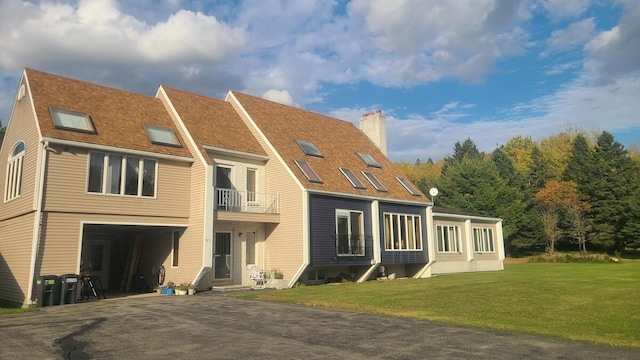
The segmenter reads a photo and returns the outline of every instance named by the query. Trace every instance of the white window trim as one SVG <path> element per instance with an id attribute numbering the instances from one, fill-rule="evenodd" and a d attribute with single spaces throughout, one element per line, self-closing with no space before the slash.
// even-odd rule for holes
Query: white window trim
<path id="1" fill-rule="evenodd" d="M 171 234 L 172 243 L 171 254 L 171 268 L 179 268 L 180 258 L 180 242 L 181 232 L 178 230 L 174 230 Z M 178 255 L 177 253 L 178 260 L 176 265 L 176 260 L 175 256 L 176 245 L 177 243 Z"/>
<path id="2" fill-rule="evenodd" d="M 459 225 L 455 225 L 437 224 L 436 227 L 436 233 L 437 251 L 438 253 L 453 254 L 462 254 L 461 235 L 461 228 Z M 441 249 L 440 239 L 438 235 L 440 232 L 437 230 L 441 228 L 443 235 L 446 228 L 448 234 L 452 227 L 454 229 L 453 234 L 456 238 L 452 240 L 449 235 L 448 240 L 450 250 L 448 251 Z M 455 244 L 455 249 L 450 245 Z"/>
<path id="3" fill-rule="evenodd" d="M 344 257 L 365 256 L 366 252 L 366 245 L 364 233 L 364 214 L 362 211 L 354 210 L 340 209 L 336 209 L 335 212 L 336 236 L 336 244 L 335 242 L 337 256 Z M 349 242 L 349 254 L 343 254 L 339 253 L 339 241 L 338 218 L 340 215 L 345 216 L 348 220 L 348 237 L 350 240 L 352 235 L 351 230 L 352 226 L 351 221 L 351 213 L 356 213 L 360 215 L 360 221 L 359 225 L 360 237 L 362 238 L 357 240 L 362 242 L 362 253 L 353 254 L 351 251 L 351 247 L 352 243 Z"/>
<path id="4" fill-rule="evenodd" d="M 472 229 L 474 248 L 474 252 L 479 254 L 486 253 L 495 253 L 495 237 L 494 232 L 492 227 L 473 227 Z M 478 234 L 482 235 L 478 238 L 476 235 Z M 485 235 L 489 235 L 489 238 L 486 238 Z M 489 250 L 485 249 L 486 247 L 490 248 Z"/>
<path id="5" fill-rule="evenodd" d="M 384 236 L 383 238 L 385 251 L 410 251 L 408 252 L 424 251 L 423 240 L 423 225 L 421 221 L 421 216 L 416 214 L 384 212 L 383 215 L 383 222 Z M 405 234 L 409 233 L 407 218 L 412 216 L 413 220 L 414 248 L 412 249 L 406 248 L 408 249 L 395 248 L 395 239 L 400 236 L 399 233 L 400 229 L 396 229 L 395 222 L 393 220 L 393 216 L 404 216 L 405 220 L 403 225 L 405 228 Z M 386 248 L 386 241 L 387 235 L 385 225 L 385 219 L 387 216 L 391 216 L 390 227 L 390 231 L 393 236 L 391 240 L 392 249 Z M 416 232 L 416 224 L 420 223 L 420 231 Z"/>
<path id="6" fill-rule="evenodd" d="M 24 159 L 26 150 L 26 146 L 23 141 L 18 141 L 13 147 L 11 152 L 7 161 L 7 169 L 5 183 L 5 190 L 4 203 L 21 197 L 24 166 Z M 23 150 L 16 154 L 13 154 L 21 143 L 22 144 Z"/>
<path id="7" fill-rule="evenodd" d="M 89 195 L 114 196 L 117 197 L 142 198 L 149 199 L 157 199 L 158 177 L 159 165 L 157 160 L 135 156 L 130 156 L 99 151 L 90 151 L 87 158 L 87 166 L 85 188 L 85 193 Z M 89 192 L 89 187 L 91 160 L 91 153 L 103 153 L 104 155 L 102 167 L 102 175 L 101 192 Z M 107 170 L 110 156 L 121 156 L 121 172 L 119 188 L 120 193 L 113 193 L 107 192 L 107 178 L 108 174 Z M 137 195 L 125 194 L 126 172 L 127 158 L 139 158 L 138 167 L 138 172 Z M 154 185 L 153 196 L 143 196 L 142 194 L 144 173 L 144 161 L 146 160 L 155 162 L 154 171 Z"/>

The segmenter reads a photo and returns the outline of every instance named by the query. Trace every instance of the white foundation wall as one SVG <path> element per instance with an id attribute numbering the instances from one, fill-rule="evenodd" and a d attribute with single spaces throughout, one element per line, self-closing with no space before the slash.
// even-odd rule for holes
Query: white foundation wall
<path id="1" fill-rule="evenodd" d="M 431 267 L 431 274 L 435 275 L 438 274 L 482 271 L 495 271 L 504 269 L 502 261 L 496 260 L 474 260 L 472 261 L 453 261 L 449 262 L 445 261 L 434 263 Z"/>

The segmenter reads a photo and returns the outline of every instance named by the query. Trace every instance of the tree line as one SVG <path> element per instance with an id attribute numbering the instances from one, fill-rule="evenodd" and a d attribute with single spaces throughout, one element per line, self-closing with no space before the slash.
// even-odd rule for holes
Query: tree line
<path id="1" fill-rule="evenodd" d="M 503 231 L 507 253 L 514 256 L 543 251 L 552 254 L 559 249 L 564 250 L 622 252 L 640 248 L 640 150 L 633 148 L 628 150 L 606 131 L 589 134 L 582 130 L 568 130 L 536 142 L 529 137 L 516 136 L 489 154 L 480 152 L 471 139 L 455 143 L 452 154 L 436 162 L 429 158 L 425 163 L 418 159 L 414 164 L 406 162 L 396 164 L 425 194 L 432 187 L 439 188 L 439 195 L 434 199 L 435 205 L 503 219 Z"/>

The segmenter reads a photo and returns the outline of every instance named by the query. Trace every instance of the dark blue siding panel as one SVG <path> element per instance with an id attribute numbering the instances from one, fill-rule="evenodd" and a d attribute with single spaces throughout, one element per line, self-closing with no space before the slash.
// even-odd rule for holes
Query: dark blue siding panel
<path id="1" fill-rule="evenodd" d="M 310 228 L 310 258 L 312 266 L 348 265 L 365 264 L 369 264 L 373 256 L 372 225 L 371 205 L 369 201 L 363 200 L 358 200 L 335 197 L 320 195 L 310 195 L 309 204 Z M 336 209 L 362 211 L 363 215 L 365 239 L 365 256 L 351 257 L 338 257 L 336 249 Z"/>
<path id="2" fill-rule="evenodd" d="M 426 207 L 414 206 L 398 204 L 384 203 L 379 204 L 380 215 L 379 213 L 381 258 L 382 264 L 400 264 L 423 263 L 428 263 L 427 235 L 426 212 Z M 413 214 L 421 216 L 422 244 L 422 251 L 385 251 L 384 236 L 384 221 L 383 217 L 385 212 L 404 214 Z"/>

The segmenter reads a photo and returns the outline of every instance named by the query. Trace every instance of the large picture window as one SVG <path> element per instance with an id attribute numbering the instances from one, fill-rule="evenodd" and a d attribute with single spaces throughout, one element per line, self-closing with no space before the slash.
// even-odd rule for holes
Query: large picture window
<path id="1" fill-rule="evenodd" d="M 421 217 L 417 215 L 407 214 L 384 213 L 384 226 L 385 250 L 412 250 L 410 251 L 422 250 L 422 228 Z"/>
<path id="2" fill-rule="evenodd" d="M 149 197 L 155 197 L 156 191 L 156 180 L 157 164 L 156 160 L 137 158 L 99 152 L 90 152 L 87 192 L 92 193 Z"/>
<path id="3" fill-rule="evenodd" d="M 474 248 L 474 252 L 481 253 L 494 252 L 494 243 L 493 228 L 488 228 L 474 227 L 473 230 Z"/>
<path id="4" fill-rule="evenodd" d="M 460 253 L 460 227 L 452 225 L 438 225 L 436 226 L 438 245 L 438 252 L 447 253 Z"/>
<path id="5" fill-rule="evenodd" d="M 336 240 L 337 254 L 340 256 L 361 256 L 365 255 L 363 216 L 362 212 L 345 210 L 336 210 Z"/>
<path id="6" fill-rule="evenodd" d="M 5 187 L 5 201 L 8 201 L 18 197 L 21 195 L 23 172 L 23 168 L 25 149 L 25 144 L 21 141 L 15 145 L 8 160 Z"/>

